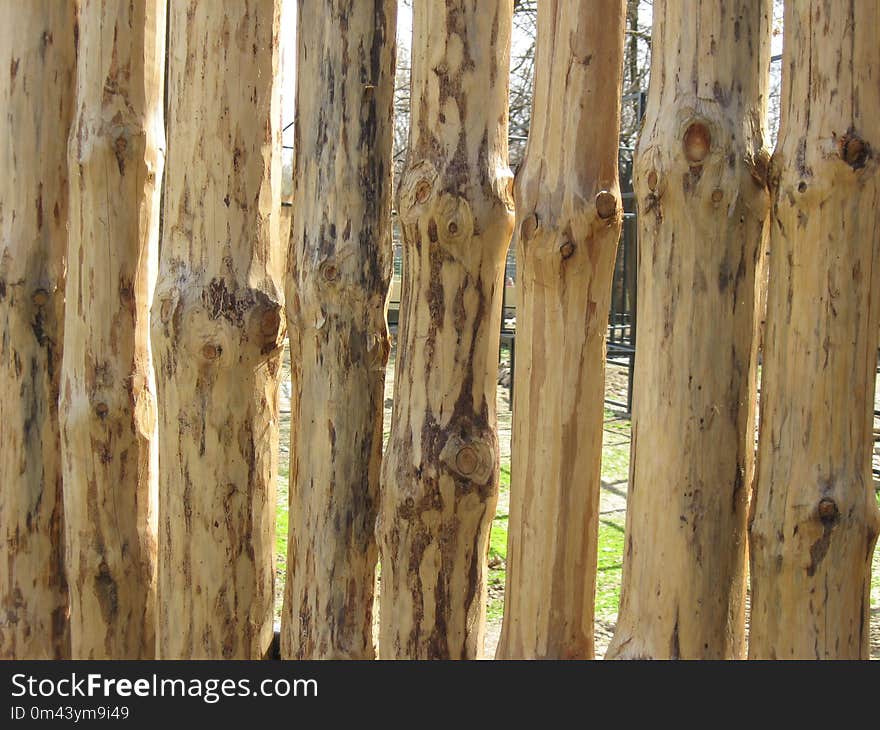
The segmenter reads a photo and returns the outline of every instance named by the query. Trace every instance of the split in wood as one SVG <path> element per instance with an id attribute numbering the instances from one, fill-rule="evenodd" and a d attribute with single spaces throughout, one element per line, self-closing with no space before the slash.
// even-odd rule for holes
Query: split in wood
<path id="1" fill-rule="evenodd" d="M 533 213 L 523 221 L 520 228 L 522 240 L 529 240 L 535 233 L 537 229 L 538 223 L 537 215 Z"/>

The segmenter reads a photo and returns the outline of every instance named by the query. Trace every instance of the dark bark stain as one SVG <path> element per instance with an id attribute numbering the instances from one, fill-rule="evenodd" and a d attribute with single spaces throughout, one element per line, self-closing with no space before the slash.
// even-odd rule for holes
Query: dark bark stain
<path id="1" fill-rule="evenodd" d="M 807 568 L 807 575 L 813 577 L 827 554 L 830 545 L 832 534 L 836 521 L 832 522 L 827 522 L 823 523 L 823 531 L 822 536 L 813 543 L 810 548 L 810 564 Z"/>
<path id="2" fill-rule="evenodd" d="M 677 608 L 676 608 L 674 625 L 672 635 L 670 641 L 670 659 L 676 660 L 681 658 L 679 628 L 679 613 Z"/>
<path id="3" fill-rule="evenodd" d="M 116 582 L 112 576 L 106 562 L 102 562 L 99 567 L 99 571 L 94 580 L 94 589 L 106 624 L 111 625 L 115 622 L 118 611 L 119 603 L 118 589 Z"/>
<path id="4" fill-rule="evenodd" d="M 43 185 L 41 181 L 38 186 L 38 194 L 35 201 L 36 221 L 36 226 L 38 231 L 42 230 L 43 224 Z"/>

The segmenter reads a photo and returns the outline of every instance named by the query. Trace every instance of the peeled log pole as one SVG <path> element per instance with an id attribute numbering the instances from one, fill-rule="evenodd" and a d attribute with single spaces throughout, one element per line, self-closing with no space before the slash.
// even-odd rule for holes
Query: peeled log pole
<path id="1" fill-rule="evenodd" d="M 289 658 L 373 658 L 372 617 L 377 551 L 374 533 L 381 461 L 385 366 L 390 352 L 385 310 L 391 271 L 391 191 L 396 0 L 325 0 L 317 7 L 300 5 L 297 118 L 295 130 L 294 206 L 287 292 L 288 330 L 294 340 L 293 381 L 297 388 L 292 409 L 290 512 L 287 580 L 282 621 L 282 656 Z"/>
<path id="2" fill-rule="evenodd" d="M 476 658 L 482 651 L 485 625 L 486 563 L 489 529 L 497 499 L 499 456 L 495 409 L 500 312 L 505 254 L 513 223 L 512 177 L 507 164 L 507 104 L 509 49 L 512 17 L 512 0 L 464 1 L 420 0 L 414 4 L 411 125 L 408 164 L 401 183 L 398 205 L 404 236 L 403 287 L 391 435 L 383 467 L 383 486 L 377 530 L 381 557 L 380 658 Z"/>
<path id="3" fill-rule="evenodd" d="M 278 389 L 283 327 L 282 260 L 278 238 L 280 183 L 277 82 L 279 4 L 276 0 L 224 3 L 191 2 L 170 2 L 169 135 L 160 272 L 152 312 L 152 343 L 156 364 L 159 412 L 159 551 L 157 611 L 157 657 L 162 658 L 261 658 L 272 643 L 274 517 L 278 454 Z"/>
<path id="4" fill-rule="evenodd" d="M 155 386 L 149 340 L 149 313 L 157 270 L 159 195 L 164 149 L 162 106 L 165 33 L 165 0 L 82 0 L 79 16 L 80 37 L 75 119 L 69 145 L 70 215 L 65 334 L 60 407 L 72 655 L 76 659 L 150 659 L 155 655 L 156 472 L 157 468 Z"/>
<path id="5" fill-rule="evenodd" d="M 871 472 L 873 396 L 878 342 L 880 260 L 880 46 L 877 42 L 880 8 L 874 0 L 832 3 L 805 2 L 786 3 L 781 128 L 772 168 L 773 207 L 771 217 L 770 278 L 763 366 L 759 452 L 750 530 L 752 596 L 749 657 L 759 659 L 868 658 L 871 561 L 879 526 Z"/>
<path id="6" fill-rule="evenodd" d="M 666 658 L 715 659 L 741 657 L 744 650 L 744 593 L 746 508 L 754 461 L 755 340 L 756 322 L 755 271 L 768 209 L 763 125 L 767 100 L 770 0 L 666 0 L 654 4 L 652 69 L 648 104 L 635 162 L 635 190 L 639 207 L 638 352 L 648 353 L 636 362 L 632 435 L 632 453 L 620 613 L 607 658 Z"/>
<path id="7" fill-rule="evenodd" d="M 51 0 L 1 0 L 0 5 L 0 60 L 3 70 L 0 85 L 0 326 L 0 585 L 0 659 L 54 659 L 69 656 L 68 603 L 64 572 L 60 442 L 57 405 L 63 334 L 64 290 L 64 264 L 67 242 L 67 141 L 71 122 L 75 65 L 76 4 Z"/>
<path id="8" fill-rule="evenodd" d="M 623 0 L 548 0 L 539 4 L 535 92 L 527 152 L 516 182 L 518 289 L 520 293 L 512 453 L 510 523 L 504 620 L 497 654 L 498 658 L 592 658 L 594 653 L 593 625 L 603 411 L 606 330 L 613 271 L 622 218 L 618 178 L 617 140 L 619 132 L 625 8 Z"/>

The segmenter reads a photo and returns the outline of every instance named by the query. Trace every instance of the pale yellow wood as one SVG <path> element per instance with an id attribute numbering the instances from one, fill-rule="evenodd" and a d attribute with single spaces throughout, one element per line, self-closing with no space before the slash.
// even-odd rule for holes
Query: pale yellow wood
<path id="1" fill-rule="evenodd" d="M 482 652 L 485 623 L 487 543 L 497 497 L 499 460 L 495 399 L 504 260 L 513 224 L 512 177 L 507 164 L 507 96 L 512 0 L 449 0 L 415 0 L 410 145 L 397 203 L 404 235 L 403 287 L 390 440 L 383 465 L 381 505 L 377 526 L 381 563 L 380 658 L 475 658 Z"/>
<path id="2" fill-rule="evenodd" d="M 272 639 L 274 514 L 278 456 L 278 392 L 283 335 L 283 257 L 278 237 L 280 188 L 278 62 L 279 0 L 253 0 L 217 3 L 192 0 L 170 2 L 168 148 L 160 271 L 152 311 L 152 343 L 157 376 L 159 415 L 159 540 L 157 618 L 157 654 L 159 658 L 260 658 L 268 651 Z"/>
<path id="3" fill-rule="evenodd" d="M 286 246 L 290 236 L 290 231 L 292 227 L 292 215 L 293 207 L 284 205 L 285 206 L 281 206 L 279 225 L 279 240 L 282 247 Z"/>
<path id="4" fill-rule="evenodd" d="M 67 141 L 72 117 L 75 70 L 76 3 L 53 0 L 0 0 L 0 207 L 0 457 L 0 659 L 64 659 L 69 653 L 67 592 L 64 579 L 61 465 L 57 404 L 63 336 L 64 298 L 64 262 L 67 244 Z"/>
<path id="5" fill-rule="evenodd" d="M 539 5 L 535 89 L 528 146 L 516 183 L 517 226 L 515 235 L 520 293 L 517 321 L 510 511 L 504 620 L 497 654 L 498 658 L 593 658 L 593 623 L 603 414 L 605 345 L 612 277 L 622 218 L 618 178 L 618 144 L 625 9 L 624 0 L 546 0 Z"/>
<path id="6" fill-rule="evenodd" d="M 287 304 L 289 331 L 297 357 L 290 361 L 296 388 L 292 408 L 290 492 L 288 568 L 282 623 L 282 655 L 287 658 L 374 658 L 372 621 L 377 549 L 374 532 L 379 493 L 385 370 L 389 349 L 385 312 L 391 269 L 391 191 L 396 18 L 396 0 L 327 0 L 299 6 L 297 123 L 295 132 L 294 209 L 288 261 Z"/>
<path id="7" fill-rule="evenodd" d="M 756 264 L 765 230 L 768 205 L 763 125 L 766 116 L 771 8 L 770 0 L 657 0 L 653 7 L 652 64 L 648 103 L 635 161 L 635 188 L 639 209 L 638 328 L 633 410 L 632 448 L 621 600 L 617 627 L 606 657 L 714 659 L 741 657 L 744 651 L 744 593 L 746 512 L 754 459 Z"/>
<path id="8" fill-rule="evenodd" d="M 759 455 L 750 529 L 752 591 L 749 656 L 756 659 L 868 658 L 871 563 L 879 522 L 871 472 L 873 395 L 877 357 L 880 278 L 880 164 L 877 157 L 880 146 L 880 6 L 873 0 L 832 3 L 802 0 L 786 3 L 780 135 L 771 170 L 773 201 L 770 231 L 770 275 L 762 379 Z"/>
<path id="9" fill-rule="evenodd" d="M 163 90 L 166 9 L 164 0 L 81 0 L 79 15 L 79 48 L 75 117 L 69 145 L 70 195 L 69 247 L 60 409 L 67 546 L 66 559 L 70 595 L 72 657 L 79 659 L 150 659 L 155 652 L 156 473 L 157 466 L 155 385 L 149 341 L 149 313 L 157 270 L 160 185 L 164 159 Z"/>

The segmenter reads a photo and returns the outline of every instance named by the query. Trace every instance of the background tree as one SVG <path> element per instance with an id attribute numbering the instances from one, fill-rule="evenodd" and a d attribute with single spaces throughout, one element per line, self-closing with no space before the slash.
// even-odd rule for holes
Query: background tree
<path id="1" fill-rule="evenodd" d="M 514 0 L 512 42 L 510 72 L 509 113 L 509 147 L 511 167 L 516 170 L 522 162 L 530 127 L 535 68 L 535 54 L 537 27 L 537 0 Z"/>
<path id="2" fill-rule="evenodd" d="M 377 550 L 374 533 L 381 465 L 385 367 L 390 349 L 385 313 L 391 269 L 391 202 L 396 0 L 326 0 L 319 4 L 299 5 L 298 99 L 295 132 L 294 208 L 287 295 L 288 327 L 296 356 L 291 362 L 295 387 L 292 412 L 288 570 L 282 622 L 282 655 L 293 658 L 373 658 L 372 616 Z"/>
<path id="3" fill-rule="evenodd" d="M 744 635 L 745 508 L 753 469 L 755 379 L 754 374 L 755 270 L 768 208 L 764 130 L 769 53 L 770 1 L 738 0 L 723 5 L 703 0 L 654 1 L 652 69 L 647 109 L 635 163 L 635 190 L 639 206 L 638 351 L 648 354 L 636 360 L 631 462 L 620 613 L 607 658 L 729 658 L 742 656 Z"/>
<path id="4" fill-rule="evenodd" d="M 618 181 L 618 142 L 625 11 L 623 0 L 544 0 L 539 9 L 535 92 L 528 147 L 516 181 L 517 250 L 519 293 L 515 413 L 513 423 L 510 524 L 504 618 L 498 658 L 593 658 L 593 626 L 605 365 L 605 340 L 613 269 L 622 218 Z"/>
<path id="5" fill-rule="evenodd" d="M 756 659 L 868 658 L 870 569 L 879 521 L 871 473 L 873 401 L 878 341 L 878 286 L 880 282 L 880 170 L 876 153 L 880 142 L 880 50 L 875 33 L 880 25 L 880 6 L 871 0 L 856 0 L 847 4 L 787 2 L 784 27 L 783 92 L 779 140 L 773 160 L 769 290 L 762 384 L 760 442 L 750 530 L 752 593 L 749 656 Z"/>
<path id="6" fill-rule="evenodd" d="M 377 530 L 381 554 L 380 656 L 384 658 L 473 658 L 482 651 L 485 620 L 486 560 L 489 529 L 497 498 L 499 459 L 495 412 L 497 366 L 504 259 L 513 222 L 512 177 L 507 166 L 507 102 L 512 0 L 434 2 L 421 0 L 414 7 L 411 125 L 408 159 L 397 202 L 404 234 L 403 292 L 391 433 L 383 469 L 383 492 Z"/>
<path id="7" fill-rule="evenodd" d="M 0 78 L 0 249 L 0 395 L 0 516 L 0 659 L 62 659 L 69 654 L 68 600 L 64 572 L 60 442 L 57 403 L 63 337 L 65 256 L 67 243 L 67 141 L 72 117 L 76 54 L 74 31 L 76 4 L 51 0 L 0 0 L 0 58 L 4 70 Z"/>
<path id="8" fill-rule="evenodd" d="M 281 345 L 284 337 L 282 280 L 283 262 L 278 239 L 280 183 L 277 82 L 279 7 L 278 0 L 215 4 L 194 1 L 170 3 L 168 151 L 160 270 L 152 312 L 152 339 L 157 375 L 159 414 L 159 547 L 157 613 L 157 655 L 161 658 L 261 658 L 272 642 L 274 513 L 278 455 L 278 392 Z"/>

